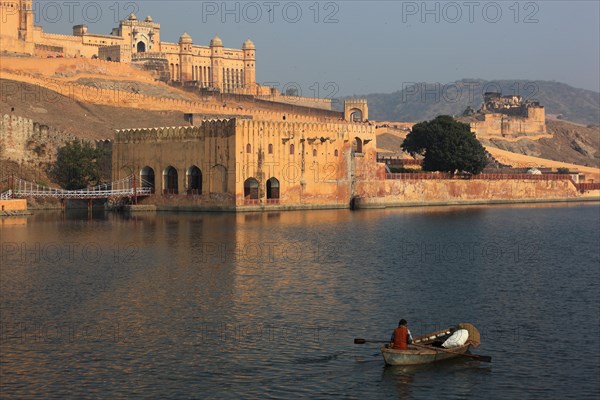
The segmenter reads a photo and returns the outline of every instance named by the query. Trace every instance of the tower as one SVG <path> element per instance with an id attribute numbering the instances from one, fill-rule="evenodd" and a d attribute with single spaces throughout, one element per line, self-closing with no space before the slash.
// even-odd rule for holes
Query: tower
<path id="1" fill-rule="evenodd" d="M 19 20 L 19 39 L 26 42 L 33 42 L 34 13 L 33 10 L 32 0 L 20 0 Z"/>
<path id="2" fill-rule="evenodd" d="M 363 99 L 349 99 L 344 101 L 344 120 L 352 122 L 362 122 L 368 119 L 368 104 L 367 100 Z"/>
<path id="3" fill-rule="evenodd" d="M 222 91 L 223 87 L 223 43 L 221 39 L 216 35 L 210 42 L 211 56 L 211 78 L 210 78 L 212 87 L 216 88 Z"/>
<path id="4" fill-rule="evenodd" d="M 181 67 L 179 80 L 182 82 L 191 81 L 193 77 L 192 70 L 192 43 L 192 39 L 190 35 L 186 32 L 180 37 L 179 41 L 180 51 L 180 65 Z"/>
<path id="5" fill-rule="evenodd" d="M 256 51 L 254 43 L 248 38 L 244 43 L 242 47 L 244 60 L 244 88 L 247 93 L 250 90 L 255 86 L 256 82 L 256 70 L 255 64 L 256 60 L 255 51 Z"/>

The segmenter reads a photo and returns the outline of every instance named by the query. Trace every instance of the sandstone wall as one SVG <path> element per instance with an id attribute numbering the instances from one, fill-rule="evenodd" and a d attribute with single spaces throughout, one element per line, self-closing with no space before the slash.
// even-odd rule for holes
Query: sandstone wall
<path id="1" fill-rule="evenodd" d="M 547 134 L 545 119 L 545 113 L 544 108 L 540 107 L 527 108 L 527 116 L 515 116 L 496 113 L 492 114 L 484 114 L 484 121 L 471 122 L 471 130 L 479 137 L 501 136 L 502 137 L 510 136 L 515 137 L 530 134 Z"/>
<path id="2" fill-rule="evenodd" d="M 71 99 L 88 103 L 134 108 L 142 108 L 152 110 L 162 110 L 169 111 L 178 110 L 188 113 L 199 113 L 234 115 L 242 114 L 251 116 L 256 119 L 276 121 L 285 120 L 311 122 L 330 122 L 338 120 L 339 113 L 323 110 L 314 110 L 314 113 L 308 114 L 272 111 L 261 108 L 239 108 L 226 104 L 211 102 L 194 101 L 148 96 L 132 92 L 81 85 L 71 82 L 66 82 L 56 79 L 42 77 L 26 73 L 9 71 L 11 72 L 3 72 L 3 78 L 27 82 L 57 92 Z"/>
<path id="3" fill-rule="evenodd" d="M 293 105 L 314 108 L 322 109 L 330 111 L 332 110 L 332 99 L 324 99 L 313 97 L 291 96 L 280 95 L 278 92 L 276 94 L 268 95 L 262 95 L 256 96 L 257 99 Z"/>
<path id="4" fill-rule="evenodd" d="M 0 210 L 3 211 L 26 211 L 27 209 L 27 200 L 23 199 L 13 199 L 9 200 L 0 200 Z"/>
<path id="5" fill-rule="evenodd" d="M 41 167 L 44 165 L 55 161 L 57 149 L 76 137 L 50 127 L 37 123 L 30 119 L 12 115 L 5 115 L 0 116 L 0 159 L 14 161 L 20 164 L 24 163 L 32 167 Z"/>
<path id="6" fill-rule="evenodd" d="M 536 180 L 468 180 L 453 179 L 449 180 L 393 180 L 362 182 L 357 183 L 357 193 L 360 197 L 359 206 L 366 207 L 416 205 L 503 202 L 509 202 L 569 199 L 575 200 L 580 197 L 573 183 L 569 180 L 556 180 L 552 181 Z"/>
<path id="7" fill-rule="evenodd" d="M 285 207 L 326 206 L 347 207 L 351 197 L 353 176 L 352 167 L 354 158 L 375 160 L 376 153 L 373 147 L 374 127 L 362 124 L 237 120 L 224 120 L 204 121 L 197 126 L 122 130 L 116 131 L 113 153 L 113 180 L 119 180 L 133 173 L 141 177 L 151 168 L 154 174 L 154 185 L 157 195 L 144 201 L 145 203 L 199 206 L 219 205 L 243 207 L 248 206 L 280 205 Z M 192 191 L 190 176 L 196 166 L 201 172 L 202 190 L 199 194 Z M 176 172 L 177 194 L 171 193 L 168 177 L 171 166 Z M 363 151 L 369 150 L 368 154 L 355 154 L 353 143 L 355 139 L 363 143 Z M 246 183 L 254 180 L 257 185 L 253 196 L 249 196 Z M 269 195 L 269 187 L 277 187 L 277 196 Z"/>

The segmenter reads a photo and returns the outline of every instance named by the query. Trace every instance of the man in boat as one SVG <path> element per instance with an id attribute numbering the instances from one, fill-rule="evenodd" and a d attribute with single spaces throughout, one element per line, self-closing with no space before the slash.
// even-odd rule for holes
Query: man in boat
<path id="1" fill-rule="evenodd" d="M 394 331 L 391 338 L 392 345 L 391 347 L 395 349 L 404 350 L 408 350 L 408 344 L 412 343 L 412 336 L 409 329 L 407 327 L 407 322 L 404 318 L 399 321 L 398 327 Z"/>

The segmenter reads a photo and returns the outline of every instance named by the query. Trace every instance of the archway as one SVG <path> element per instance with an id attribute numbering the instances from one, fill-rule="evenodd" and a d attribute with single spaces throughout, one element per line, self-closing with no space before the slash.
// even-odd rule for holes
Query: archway
<path id="1" fill-rule="evenodd" d="M 247 199 L 251 200 L 255 200 L 259 199 L 258 192 L 259 185 L 257 180 L 253 178 L 248 178 L 244 183 L 244 198 Z"/>
<path id="2" fill-rule="evenodd" d="M 178 194 L 178 172 L 174 167 L 170 166 L 164 170 L 163 175 L 163 186 L 165 194 Z"/>
<path id="3" fill-rule="evenodd" d="M 274 200 L 278 200 L 280 197 L 280 185 L 278 180 L 274 177 L 272 177 L 267 181 L 266 186 L 267 196 L 267 200 L 271 199 Z"/>
<path id="4" fill-rule="evenodd" d="M 350 113 L 350 120 L 353 122 L 362 122 L 363 120 L 363 114 L 361 110 L 357 109 L 353 109 Z"/>
<path id="5" fill-rule="evenodd" d="M 198 167 L 194 165 L 187 170 L 187 194 L 194 194 L 198 195 L 202 194 L 202 175 L 201 171 Z"/>
<path id="6" fill-rule="evenodd" d="M 153 194 L 155 191 L 155 175 L 154 171 L 151 167 L 147 166 L 146 166 L 140 171 L 140 175 L 141 187 L 144 188 L 151 188 Z"/>
<path id="7" fill-rule="evenodd" d="M 361 139 L 357 137 L 356 136 L 353 142 L 353 149 L 355 153 L 360 153 L 364 152 L 362 150 L 363 143 Z"/>
<path id="8" fill-rule="evenodd" d="M 369 117 L 368 104 L 367 100 L 361 99 L 349 99 L 344 101 L 344 120 L 351 122 L 362 122 L 368 120 Z"/>
<path id="9" fill-rule="evenodd" d="M 137 43 L 137 52 L 140 53 L 144 53 L 146 50 L 146 46 L 144 42 L 141 41 Z"/>

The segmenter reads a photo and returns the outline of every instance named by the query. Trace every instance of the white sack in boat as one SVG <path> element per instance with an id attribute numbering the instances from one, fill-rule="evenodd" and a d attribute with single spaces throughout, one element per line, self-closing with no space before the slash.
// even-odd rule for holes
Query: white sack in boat
<path id="1" fill-rule="evenodd" d="M 442 345 L 442 347 L 447 348 L 452 348 L 461 346 L 465 344 L 468 339 L 469 335 L 468 331 L 465 329 L 459 329 L 452 334 Z"/>

